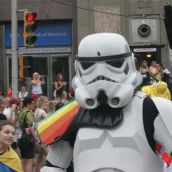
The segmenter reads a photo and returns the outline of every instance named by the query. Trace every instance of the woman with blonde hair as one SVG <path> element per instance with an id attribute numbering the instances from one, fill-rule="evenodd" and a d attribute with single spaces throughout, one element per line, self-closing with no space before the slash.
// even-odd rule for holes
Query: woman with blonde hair
<path id="1" fill-rule="evenodd" d="M 37 103 L 37 104 L 35 112 L 35 121 L 38 122 L 43 119 L 47 117 L 47 113 L 46 112 L 48 108 L 48 104 L 49 102 L 47 97 L 46 96 L 42 96 L 38 98 Z"/>
<path id="2" fill-rule="evenodd" d="M 38 99 L 41 95 L 42 97 L 42 87 L 41 87 L 44 83 L 45 85 L 45 81 L 43 77 L 44 76 L 38 75 L 40 74 L 36 72 L 34 73 L 33 73 L 31 82 L 32 86 L 32 98 L 34 99 Z"/>
<path id="3" fill-rule="evenodd" d="M 35 112 L 35 125 L 40 121 L 48 116 L 47 112 L 48 108 L 48 106 L 49 102 L 47 97 L 46 96 L 42 96 L 38 98 L 37 102 L 37 106 Z M 46 156 L 47 155 L 47 151 L 46 147 L 44 147 L 40 142 L 40 148 L 39 148 L 36 162 L 35 167 L 35 172 L 40 172 L 41 164 Z"/>

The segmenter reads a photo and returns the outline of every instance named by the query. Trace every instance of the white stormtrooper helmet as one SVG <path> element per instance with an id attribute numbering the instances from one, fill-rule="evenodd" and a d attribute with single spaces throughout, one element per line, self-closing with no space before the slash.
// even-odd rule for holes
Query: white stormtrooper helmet
<path id="1" fill-rule="evenodd" d="M 117 108 L 122 107 L 129 103 L 132 98 L 134 91 L 137 86 L 141 84 L 142 80 L 140 73 L 136 70 L 135 65 L 134 57 L 125 38 L 122 35 L 114 33 L 99 33 L 86 36 L 80 43 L 78 49 L 78 56 L 76 57 L 75 66 L 76 75 L 74 78 L 72 83 L 75 90 L 75 97 L 81 107 L 88 109 L 93 109 L 103 103 L 107 103 L 110 107 Z"/>

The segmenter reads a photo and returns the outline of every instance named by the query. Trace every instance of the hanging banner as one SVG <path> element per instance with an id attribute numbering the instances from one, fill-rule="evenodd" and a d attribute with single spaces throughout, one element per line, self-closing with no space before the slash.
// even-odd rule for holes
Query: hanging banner
<path id="1" fill-rule="evenodd" d="M 51 22 L 46 23 L 42 22 L 43 23 L 38 22 L 40 23 L 37 23 L 37 28 L 35 32 L 36 37 L 37 35 L 37 40 L 34 45 L 34 46 L 38 47 L 41 46 L 70 46 L 72 43 L 72 35 L 71 22 Z M 11 24 L 6 24 L 5 27 L 5 46 L 6 48 L 11 47 Z M 23 37 L 23 23 L 19 23 L 18 26 L 18 47 L 22 47 L 24 46 Z"/>

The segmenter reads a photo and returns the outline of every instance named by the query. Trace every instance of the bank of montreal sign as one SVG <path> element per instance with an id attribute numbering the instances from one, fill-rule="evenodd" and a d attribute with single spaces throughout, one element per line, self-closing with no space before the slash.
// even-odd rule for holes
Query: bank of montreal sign
<path id="1" fill-rule="evenodd" d="M 38 38 L 35 44 L 35 47 L 46 46 L 70 46 L 72 43 L 72 35 L 71 30 L 72 32 L 71 23 L 72 22 L 52 22 L 48 23 L 37 23 L 37 28 L 35 34 L 37 37 Z M 11 26 L 10 24 L 6 24 L 5 27 L 5 43 L 4 43 L 6 48 L 11 47 Z M 18 47 L 22 47 L 24 46 L 23 37 L 23 24 L 18 24 Z"/>

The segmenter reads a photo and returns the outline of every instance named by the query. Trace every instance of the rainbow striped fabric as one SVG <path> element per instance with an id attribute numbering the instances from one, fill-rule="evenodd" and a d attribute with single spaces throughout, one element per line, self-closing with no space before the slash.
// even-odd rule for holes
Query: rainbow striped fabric
<path id="1" fill-rule="evenodd" d="M 73 101 L 68 104 L 62 107 L 58 110 L 48 117 L 40 121 L 37 125 L 37 132 L 39 136 L 42 143 L 46 145 L 48 145 L 54 142 L 56 138 L 57 138 L 63 135 L 70 124 L 72 120 L 76 115 L 80 109 L 80 108 L 79 104 L 75 101 Z"/>

